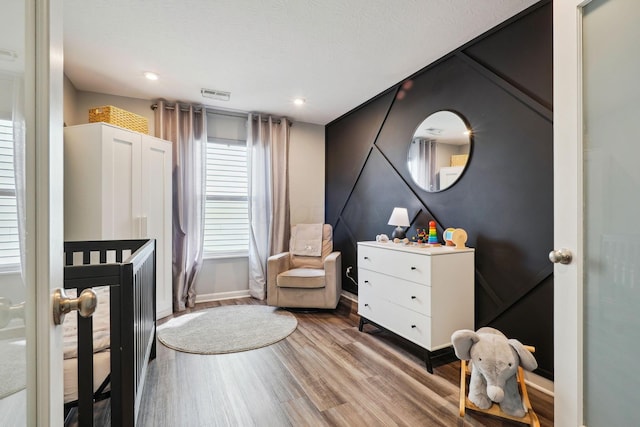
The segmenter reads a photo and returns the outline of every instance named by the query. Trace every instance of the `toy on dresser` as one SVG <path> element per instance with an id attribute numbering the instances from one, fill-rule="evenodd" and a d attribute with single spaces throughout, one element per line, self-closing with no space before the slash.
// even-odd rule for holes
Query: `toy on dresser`
<path id="1" fill-rule="evenodd" d="M 443 234 L 443 238 L 446 246 L 455 246 L 455 249 L 461 249 L 466 248 L 467 234 L 465 230 L 460 228 L 447 228 Z"/>
<path id="2" fill-rule="evenodd" d="M 435 221 L 430 221 L 429 224 L 429 232 L 428 236 L 427 243 L 431 245 L 439 245 L 439 243 L 437 237 L 436 225 Z"/>
<path id="3" fill-rule="evenodd" d="M 415 241 L 419 246 L 430 247 L 434 247 L 441 246 L 441 243 L 438 241 L 435 221 L 431 220 L 433 221 L 429 221 L 429 229 L 422 228 L 424 229 L 416 228 L 417 234 L 415 238 L 414 236 Z"/>

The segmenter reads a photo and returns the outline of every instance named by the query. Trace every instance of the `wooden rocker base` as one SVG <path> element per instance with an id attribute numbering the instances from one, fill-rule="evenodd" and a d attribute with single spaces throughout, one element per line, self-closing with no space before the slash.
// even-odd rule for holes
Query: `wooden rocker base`
<path id="1" fill-rule="evenodd" d="M 478 407 L 469 400 L 467 396 L 467 380 L 470 375 L 470 371 L 466 360 L 461 360 L 461 374 L 460 397 L 460 416 L 464 418 L 466 409 L 522 423 L 527 424 L 533 427 L 540 427 L 540 422 L 531 405 L 524 379 L 524 371 L 522 367 L 518 367 L 517 376 L 518 385 L 522 398 L 526 413 L 523 417 L 516 417 L 505 413 L 500 409 L 499 404 L 493 403 L 491 407 L 487 409 L 482 409 Z M 529 351 L 534 352 L 536 348 L 529 346 L 525 346 Z"/>

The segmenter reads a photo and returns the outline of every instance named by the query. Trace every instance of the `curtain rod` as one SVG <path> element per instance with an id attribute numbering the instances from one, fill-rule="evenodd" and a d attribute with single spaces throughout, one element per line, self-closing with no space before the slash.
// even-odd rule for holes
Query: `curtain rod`
<path id="1" fill-rule="evenodd" d="M 236 112 L 212 109 L 205 106 L 203 106 L 201 110 L 195 110 L 196 113 L 201 113 L 203 109 L 208 114 L 219 115 L 233 117 L 247 118 L 249 113 Z M 173 103 L 173 105 L 169 104 L 165 105 L 165 109 L 175 110 L 175 105 L 185 105 L 187 104 Z M 152 110 L 157 110 L 158 106 L 157 102 L 150 105 Z M 278 118 L 272 120 L 276 123 L 280 125 L 282 119 Z M 294 125 L 292 121 L 288 119 L 289 125 L 290 126 Z M 255 112 L 252 119 L 255 120 L 257 119 Z M 264 118 L 263 117 L 262 122 L 266 122 L 269 120 Z M 189 109 L 181 109 L 181 111 L 185 112 Z"/>
<path id="2" fill-rule="evenodd" d="M 170 110 L 175 110 L 175 105 L 180 105 L 180 106 L 185 105 L 187 104 L 171 103 L 172 104 L 168 104 L 163 108 Z M 153 103 L 150 107 L 152 110 L 156 110 L 158 108 L 158 104 L 157 103 Z M 204 108 L 206 107 L 202 106 L 198 108 L 200 109 L 194 110 L 194 112 L 199 113 L 206 109 Z M 190 110 L 181 107 L 181 111 L 185 112 Z"/>

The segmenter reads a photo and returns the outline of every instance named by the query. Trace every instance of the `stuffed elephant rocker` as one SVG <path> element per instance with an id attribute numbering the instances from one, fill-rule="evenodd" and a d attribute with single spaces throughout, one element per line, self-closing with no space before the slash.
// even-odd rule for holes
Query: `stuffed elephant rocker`
<path id="1" fill-rule="evenodd" d="M 451 337 L 456 356 L 462 360 L 469 360 L 469 368 L 471 372 L 468 399 L 481 409 L 489 409 L 493 402 L 499 403 L 501 409 L 504 413 L 517 417 L 523 417 L 526 413 L 517 384 L 517 369 L 519 365 L 528 371 L 532 371 L 537 368 L 537 363 L 533 355 L 517 339 L 509 339 L 501 332 L 493 328 L 483 327 L 476 332 L 469 330 L 459 330 L 453 333 Z"/>

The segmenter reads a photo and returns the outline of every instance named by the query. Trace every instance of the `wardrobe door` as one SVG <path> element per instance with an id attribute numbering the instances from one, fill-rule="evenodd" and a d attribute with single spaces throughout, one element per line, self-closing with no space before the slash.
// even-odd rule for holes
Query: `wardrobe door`
<path id="1" fill-rule="evenodd" d="M 140 219 L 141 237 L 156 239 L 156 301 L 157 319 L 172 314 L 172 173 L 172 146 L 170 142 L 147 136 L 143 136 L 142 147 L 142 213 Z"/>
<path id="2" fill-rule="evenodd" d="M 142 134 L 110 126 L 103 125 L 102 154 L 102 238 L 108 240 L 131 239 L 140 237 L 140 224 L 138 219 L 141 215 L 141 152 Z"/>
<path id="3" fill-rule="evenodd" d="M 103 140 L 102 125 L 88 125 L 72 126 L 64 128 L 64 240 L 99 240 L 103 238 L 102 222 L 103 214 L 102 176 L 103 162 L 102 156 L 103 148 Z"/>

